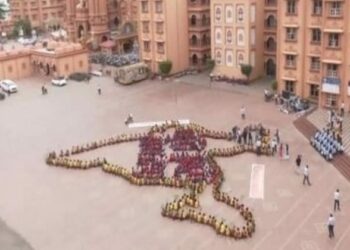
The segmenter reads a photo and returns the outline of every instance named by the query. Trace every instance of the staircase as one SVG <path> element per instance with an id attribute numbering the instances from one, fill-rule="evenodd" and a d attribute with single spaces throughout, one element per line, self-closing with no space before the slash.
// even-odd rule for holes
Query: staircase
<path id="1" fill-rule="evenodd" d="M 322 119 L 318 119 L 318 114 L 314 114 L 319 112 L 321 111 L 316 111 L 310 115 L 308 116 L 311 118 L 307 118 L 307 116 L 302 116 L 294 121 L 293 123 L 296 128 L 309 140 L 316 132 L 318 129 L 314 124 L 310 122 L 310 120 L 314 120 L 319 121 L 318 124 L 319 128 L 320 128 L 324 127 L 327 120 L 325 120 L 325 122 L 323 126 L 321 126 L 321 123 Z M 335 156 L 333 160 L 331 162 L 336 169 L 349 181 L 350 181 L 350 156 L 349 158 L 347 151 L 343 154 Z M 349 137 L 346 137 L 350 144 L 350 127 L 348 124 L 349 128 L 344 128 L 343 130 L 347 129 L 346 133 L 349 133 Z M 348 117 L 349 121 L 350 123 L 350 117 Z M 345 125 L 345 118 L 343 124 Z"/>

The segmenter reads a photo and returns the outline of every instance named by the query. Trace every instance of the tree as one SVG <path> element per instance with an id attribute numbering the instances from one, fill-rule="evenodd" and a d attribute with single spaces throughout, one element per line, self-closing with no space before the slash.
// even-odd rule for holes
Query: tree
<path id="1" fill-rule="evenodd" d="M 8 13 L 8 8 L 6 4 L 2 2 L 0 4 L 0 20 L 4 20 L 6 17 L 7 11 Z"/>
<path id="2" fill-rule="evenodd" d="M 20 29 L 24 30 L 23 31 L 24 36 L 30 37 L 32 33 L 32 27 L 29 19 L 21 19 L 17 21 L 16 21 L 14 25 L 13 34 L 14 37 L 18 37 L 20 32 Z"/>
<path id="3" fill-rule="evenodd" d="M 166 60 L 159 63 L 159 70 L 162 75 L 169 75 L 170 71 L 171 73 L 172 66 L 172 62 L 170 60 Z"/>
<path id="4" fill-rule="evenodd" d="M 253 67 L 251 65 L 247 64 L 241 64 L 241 73 L 246 76 L 248 81 L 249 81 L 249 78 L 253 70 Z"/>
<path id="5" fill-rule="evenodd" d="M 215 60 L 211 59 L 207 59 L 206 63 L 209 70 L 213 70 L 215 66 Z"/>

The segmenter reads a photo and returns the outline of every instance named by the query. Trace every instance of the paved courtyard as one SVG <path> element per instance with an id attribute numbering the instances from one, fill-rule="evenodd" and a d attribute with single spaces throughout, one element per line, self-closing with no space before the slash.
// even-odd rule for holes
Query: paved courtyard
<path id="1" fill-rule="evenodd" d="M 350 243 L 350 185 L 337 171 L 334 167 L 327 163 L 310 147 L 308 141 L 291 125 L 294 117 L 278 112 L 273 103 L 264 103 L 262 92 L 260 96 L 246 88 L 242 91 L 233 87 L 229 90 L 220 87 L 178 82 L 144 82 L 125 87 L 113 83 L 110 78 L 93 78 L 89 84 L 73 82 L 62 88 L 48 86 L 48 96 L 42 96 L 40 88 L 44 80 L 35 78 L 18 81 L 19 92 L 0 103 L 0 150 L 1 156 L 0 173 L 0 249 L 9 250 L 109 250 L 113 249 L 130 250 L 150 249 L 189 250 L 235 249 L 246 250 L 327 250 L 331 249 L 348 250 Z M 160 187 L 135 187 L 117 177 L 107 175 L 99 169 L 83 171 L 49 167 L 45 163 L 45 157 L 50 150 L 56 150 L 117 134 L 141 131 L 146 129 L 128 129 L 123 122 L 128 113 L 133 113 L 135 121 L 155 121 L 169 119 L 188 119 L 211 129 L 228 131 L 232 126 L 260 122 L 274 130 L 278 127 L 281 131 L 282 141 L 290 144 L 291 160 L 245 154 L 230 159 L 218 159 L 225 173 L 224 190 L 237 197 L 252 208 L 257 224 L 256 232 L 251 239 L 238 241 L 218 236 L 210 228 L 188 222 L 173 221 L 161 216 L 161 206 L 184 191 Z M 84 154 L 87 159 L 102 155 L 112 162 L 132 167 L 136 163 L 138 144 L 130 143 L 108 147 Z M 209 211 L 231 223 L 241 223 L 240 218 L 236 212 L 211 199 L 211 186 L 200 197 L 203 210 Z M 264 200 L 256 200 L 249 198 L 251 168 L 254 163 L 265 164 Z M 333 192 L 338 187 L 342 194 L 342 211 L 336 213 L 335 239 L 329 241 L 325 225 L 333 204 Z M 299 152 L 310 167 L 311 187 L 302 186 L 302 177 L 294 172 L 294 159 Z M 238 109 L 243 103 L 247 109 L 247 121 L 241 122 Z M 228 146 L 227 142 L 223 143 L 210 141 L 209 146 Z M 102 96 L 96 95 L 99 84 L 102 89 Z"/>

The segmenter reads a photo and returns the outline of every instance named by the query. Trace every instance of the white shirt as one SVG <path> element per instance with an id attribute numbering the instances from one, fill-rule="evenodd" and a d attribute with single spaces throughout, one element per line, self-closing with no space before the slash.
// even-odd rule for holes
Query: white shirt
<path id="1" fill-rule="evenodd" d="M 240 111 L 241 114 L 245 114 L 245 108 L 243 106 Z"/>
<path id="2" fill-rule="evenodd" d="M 309 169 L 305 167 L 304 170 L 304 176 L 308 176 L 309 174 Z"/>
<path id="3" fill-rule="evenodd" d="M 333 216 L 331 216 L 328 218 L 327 225 L 331 225 L 334 226 L 335 224 L 335 217 Z"/>
<path id="4" fill-rule="evenodd" d="M 339 201 L 340 197 L 340 192 L 336 192 L 338 191 L 334 192 L 334 199 Z"/>
<path id="5" fill-rule="evenodd" d="M 343 109 L 345 108 L 345 104 L 343 102 L 341 105 L 342 110 Z"/>

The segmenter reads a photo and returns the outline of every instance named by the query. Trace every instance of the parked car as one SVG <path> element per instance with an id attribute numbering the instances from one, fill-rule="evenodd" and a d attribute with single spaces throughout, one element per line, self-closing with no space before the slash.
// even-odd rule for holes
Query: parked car
<path id="1" fill-rule="evenodd" d="M 4 100 L 6 97 L 6 95 L 5 94 L 0 92 L 0 100 Z"/>
<path id="2" fill-rule="evenodd" d="M 0 83 L 0 86 L 2 90 L 8 93 L 14 93 L 18 91 L 17 85 L 12 81 L 7 79 L 6 80 L 2 80 Z"/>
<path id="3" fill-rule="evenodd" d="M 95 70 L 94 70 L 90 72 L 91 75 L 101 77 L 103 75 L 101 71 Z"/>
<path id="4" fill-rule="evenodd" d="M 65 86 L 67 83 L 67 81 L 65 77 L 57 77 L 51 80 L 52 85 L 57 86 Z"/>

